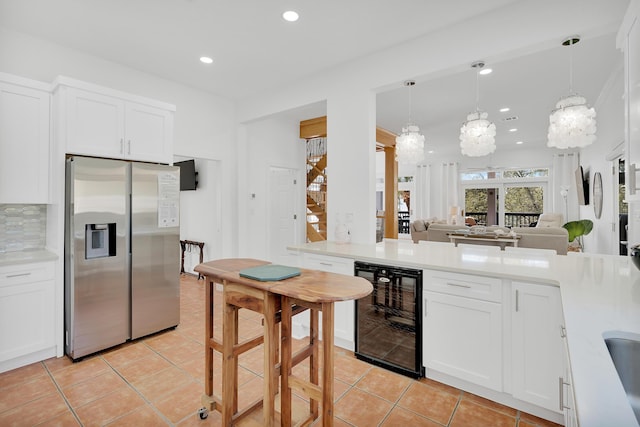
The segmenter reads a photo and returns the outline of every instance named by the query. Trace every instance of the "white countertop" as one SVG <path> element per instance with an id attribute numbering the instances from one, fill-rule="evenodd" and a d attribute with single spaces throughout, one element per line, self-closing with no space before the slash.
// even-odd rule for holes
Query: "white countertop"
<path id="1" fill-rule="evenodd" d="M 0 266 L 7 266 L 19 264 L 31 263 L 49 261 L 57 260 L 58 256 L 54 253 L 45 249 L 38 249 L 36 250 L 29 250 L 10 252 L 0 253 Z"/>
<path id="2" fill-rule="evenodd" d="M 606 347 L 603 337 L 622 331 L 624 335 L 640 339 L 640 272 L 627 257 L 583 254 L 563 256 L 559 255 L 522 255 L 512 252 L 496 251 L 497 247 L 477 246 L 455 247 L 449 243 L 427 242 L 419 244 L 401 241 L 384 241 L 377 244 L 338 244 L 334 242 L 316 242 L 288 248 L 309 253 L 349 258 L 367 262 L 409 267 L 452 271 L 560 286 L 578 420 L 581 427 L 621 426 L 639 426 Z"/>

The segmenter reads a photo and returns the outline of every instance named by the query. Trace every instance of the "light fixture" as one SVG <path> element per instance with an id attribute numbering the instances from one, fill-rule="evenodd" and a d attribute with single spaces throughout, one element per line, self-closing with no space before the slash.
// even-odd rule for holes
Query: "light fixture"
<path id="1" fill-rule="evenodd" d="M 508 107 L 504 107 L 499 110 L 502 113 L 510 111 L 510 108 Z"/>
<path id="2" fill-rule="evenodd" d="M 525 142 L 521 141 L 516 141 L 517 146 L 518 145 L 521 145 Z"/>
<path id="3" fill-rule="evenodd" d="M 516 128 L 511 128 L 510 127 L 509 132 L 516 132 L 519 130 Z"/>
<path id="4" fill-rule="evenodd" d="M 479 61 L 471 64 L 472 68 L 476 69 L 476 111 L 467 115 L 467 121 L 463 123 L 460 132 L 460 146 L 462 154 L 473 157 L 477 157 L 487 155 L 493 153 L 496 148 L 495 141 L 496 129 L 494 124 L 488 120 L 488 114 L 479 109 L 479 86 L 478 71 L 484 67 L 484 62 Z"/>
<path id="5" fill-rule="evenodd" d="M 207 64 L 211 64 L 213 61 L 213 59 L 209 57 L 205 56 L 201 56 L 203 57 L 200 57 L 200 61 L 203 63 Z"/>
<path id="6" fill-rule="evenodd" d="M 424 159 L 424 147 L 425 137 L 421 134 L 418 126 L 411 122 L 412 102 L 412 88 L 415 84 L 415 81 L 411 80 L 404 81 L 404 86 L 409 87 L 410 99 L 410 112 L 408 124 L 402 128 L 402 132 L 396 139 L 396 161 L 400 163 L 413 164 L 420 162 Z"/>
<path id="7" fill-rule="evenodd" d="M 560 99 L 557 103 L 555 109 L 550 113 L 547 146 L 563 149 L 588 146 L 596 140 L 596 123 L 595 119 L 596 113 L 594 109 L 588 106 L 585 98 L 576 93 L 572 93 L 572 79 L 573 71 L 572 48 L 570 51 L 569 95 Z M 562 42 L 562 45 L 571 47 L 580 41 L 580 36 L 572 36 Z"/>
<path id="8" fill-rule="evenodd" d="M 297 12 L 293 11 L 289 10 L 291 11 L 285 11 L 282 15 L 283 19 L 284 19 L 289 22 L 294 22 L 298 20 L 299 19 L 299 15 Z"/>

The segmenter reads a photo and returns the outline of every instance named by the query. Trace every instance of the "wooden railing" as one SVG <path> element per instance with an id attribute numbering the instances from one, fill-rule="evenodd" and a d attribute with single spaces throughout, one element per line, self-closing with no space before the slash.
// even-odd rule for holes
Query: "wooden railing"
<path id="1" fill-rule="evenodd" d="M 511 227 L 526 227 L 537 221 L 541 213 L 516 213 L 512 212 L 510 213 L 505 213 L 505 226 L 510 228 Z M 466 215 L 474 218 L 478 224 L 487 224 L 487 212 L 467 212 Z M 492 223 L 498 223 L 497 218 Z"/>

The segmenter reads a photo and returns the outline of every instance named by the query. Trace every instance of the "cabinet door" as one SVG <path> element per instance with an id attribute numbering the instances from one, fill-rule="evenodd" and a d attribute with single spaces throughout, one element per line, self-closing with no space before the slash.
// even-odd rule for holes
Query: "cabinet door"
<path id="1" fill-rule="evenodd" d="M 564 414 L 565 427 L 578 427 L 577 417 L 575 407 L 575 399 L 573 389 L 569 355 L 567 346 L 566 337 L 564 338 L 564 373 L 561 380 L 563 389 L 562 401 L 561 401 Z"/>
<path id="2" fill-rule="evenodd" d="M 0 81 L 0 203 L 38 203 L 45 204 L 49 202 L 49 189 L 48 178 L 49 164 L 50 116 L 50 93 L 41 90 L 29 88 Z"/>
<path id="3" fill-rule="evenodd" d="M 334 334 L 335 344 L 340 347 L 353 351 L 355 348 L 355 301 L 342 301 L 334 303 Z M 303 267 L 305 268 L 353 276 L 354 272 L 354 261 L 351 259 L 336 257 L 311 254 L 304 253 L 303 258 Z M 309 325 L 308 312 L 306 312 L 294 317 L 294 329 L 296 324 L 308 333 Z"/>
<path id="4" fill-rule="evenodd" d="M 48 280 L 34 283 L 24 283 L 8 286 L 0 286 L 0 344 L 0 362 L 1 362 L 56 346 L 54 328 L 55 323 L 54 310 L 54 280 Z"/>
<path id="5" fill-rule="evenodd" d="M 559 291 L 558 287 L 526 283 L 514 282 L 512 286 L 512 361 L 513 395 L 517 398 L 560 413 L 559 378 L 563 376 L 563 344 L 561 334 L 562 316 Z"/>
<path id="6" fill-rule="evenodd" d="M 126 157 L 133 160 L 154 161 L 165 163 L 171 162 L 172 153 L 170 153 L 170 148 L 172 137 L 172 126 L 173 114 L 166 110 L 135 103 L 128 102 L 126 105 L 125 124 L 125 143 Z"/>
<path id="7" fill-rule="evenodd" d="M 498 391 L 502 391 L 502 313 L 501 304 L 433 292 L 425 291 L 423 310 L 423 354 L 425 367 Z"/>
<path id="8" fill-rule="evenodd" d="M 636 16 L 631 22 L 627 32 L 625 51 L 626 73 L 626 103 L 625 108 L 627 113 L 626 134 L 626 161 L 628 166 L 626 168 L 626 199 L 629 201 L 635 201 L 640 200 L 640 172 L 635 173 L 631 170 L 631 166 L 635 165 L 636 170 L 640 170 L 640 23 L 638 22 L 640 18 Z"/>
<path id="9" fill-rule="evenodd" d="M 79 154 L 99 157 L 120 158 L 125 156 L 124 125 L 124 102 L 119 99 L 74 88 L 69 88 L 67 102 L 67 153 Z"/>

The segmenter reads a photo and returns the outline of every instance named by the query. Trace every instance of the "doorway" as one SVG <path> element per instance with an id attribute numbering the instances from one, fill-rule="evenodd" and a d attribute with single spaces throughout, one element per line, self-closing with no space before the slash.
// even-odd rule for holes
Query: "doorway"
<path id="1" fill-rule="evenodd" d="M 299 235 L 298 218 L 304 219 L 299 212 L 299 197 L 298 192 L 299 170 L 279 167 L 270 167 L 269 176 L 269 192 L 271 203 L 269 203 L 267 239 L 268 239 L 268 257 L 271 262 L 286 265 L 297 265 L 297 258 L 287 250 L 287 246 L 298 244 Z"/>

